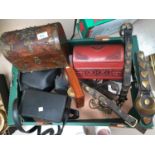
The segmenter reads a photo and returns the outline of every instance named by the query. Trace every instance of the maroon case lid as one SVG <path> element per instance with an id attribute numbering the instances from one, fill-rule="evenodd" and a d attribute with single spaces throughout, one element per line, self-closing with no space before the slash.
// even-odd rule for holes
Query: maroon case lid
<path id="1" fill-rule="evenodd" d="M 74 47 L 73 54 L 73 62 L 74 68 L 78 69 L 79 68 L 87 69 L 88 68 L 108 68 L 113 69 L 118 68 L 122 69 L 124 66 L 124 48 L 122 44 L 115 44 L 111 45 L 107 44 L 108 45 L 88 45 L 82 46 L 84 45 L 76 46 Z"/>

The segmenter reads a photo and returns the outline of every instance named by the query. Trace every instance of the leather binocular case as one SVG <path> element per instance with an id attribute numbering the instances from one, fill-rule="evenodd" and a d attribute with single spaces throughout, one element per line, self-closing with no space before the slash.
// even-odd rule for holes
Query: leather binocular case
<path id="1" fill-rule="evenodd" d="M 22 116 L 27 117 L 32 117 L 32 118 L 41 120 L 49 122 L 60 122 L 63 120 L 65 108 L 68 109 L 70 108 L 70 104 L 71 102 L 69 98 L 65 95 L 61 94 L 57 94 L 45 92 L 37 90 L 32 90 L 30 89 L 25 91 L 24 90 L 20 105 L 21 107 L 19 110 Z"/>
<path id="2" fill-rule="evenodd" d="M 137 53 L 137 57 L 139 73 L 139 90 L 135 104 L 135 107 L 142 119 L 142 121 L 144 124 L 148 124 L 152 123 L 152 120 L 155 113 L 155 100 L 151 91 L 151 88 L 149 78 L 149 71 L 148 64 L 143 52 L 142 53 L 141 51 Z"/>
<path id="3" fill-rule="evenodd" d="M 84 104 L 84 94 L 74 71 L 71 67 L 68 67 L 68 57 L 67 52 L 68 52 L 66 35 L 61 24 L 59 23 L 54 23 L 50 24 L 36 27 L 32 27 L 20 30 L 13 31 L 2 34 L 0 41 L 1 49 L 2 52 L 9 61 L 22 72 L 29 72 L 45 70 L 59 68 L 64 68 L 67 73 L 67 75 L 69 78 L 69 82 L 74 91 L 76 102 L 78 99 L 77 106 L 78 107 L 82 107 Z M 74 78 L 71 77 L 73 76 Z"/>
<path id="4" fill-rule="evenodd" d="M 73 66 L 76 72 L 79 79 L 93 79 L 112 80 L 121 80 L 123 79 L 124 59 L 124 48 L 123 44 L 106 44 L 102 45 L 78 45 L 74 47 L 73 52 Z"/>

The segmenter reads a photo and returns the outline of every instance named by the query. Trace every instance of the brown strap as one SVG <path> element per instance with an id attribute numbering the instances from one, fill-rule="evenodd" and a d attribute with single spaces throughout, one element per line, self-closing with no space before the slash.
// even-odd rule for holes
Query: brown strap
<path id="1" fill-rule="evenodd" d="M 117 100 L 117 105 L 121 106 L 127 98 L 128 91 L 130 87 L 131 83 L 131 72 L 132 62 L 131 64 L 132 60 L 132 33 L 133 29 L 132 24 L 128 23 L 122 25 L 120 31 L 120 35 L 124 38 L 125 46 L 125 57 L 124 64 L 125 62 L 123 77 L 122 87 L 121 90 L 118 101 Z"/>

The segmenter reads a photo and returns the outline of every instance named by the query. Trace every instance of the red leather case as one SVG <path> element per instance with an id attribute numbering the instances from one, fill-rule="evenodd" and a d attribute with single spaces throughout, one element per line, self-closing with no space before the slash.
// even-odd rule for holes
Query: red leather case
<path id="1" fill-rule="evenodd" d="M 79 79 L 96 79 L 115 80 L 120 80 L 123 78 L 124 58 L 124 46 L 121 44 L 106 44 L 102 45 L 79 45 L 74 47 L 73 52 L 73 66 L 76 72 Z"/>

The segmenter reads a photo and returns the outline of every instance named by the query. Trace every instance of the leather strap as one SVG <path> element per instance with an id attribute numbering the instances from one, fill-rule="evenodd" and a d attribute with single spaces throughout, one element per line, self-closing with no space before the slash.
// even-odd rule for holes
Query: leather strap
<path id="1" fill-rule="evenodd" d="M 13 118 L 16 128 L 20 131 L 24 133 L 32 133 L 36 131 L 37 131 L 37 135 L 44 135 L 48 134 L 50 135 L 54 135 L 54 130 L 53 128 L 50 128 L 42 132 L 41 131 L 41 126 L 37 125 L 36 125 L 30 129 L 29 130 L 25 130 L 22 126 L 22 118 L 18 112 L 18 101 L 16 98 L 13 104 Z M 58 127 L 58 129 L 56 134 L 55 135 L 61 135 L 63 131 L 65 124 L 66 123 L 68 119 L 77 119 L 79 117 L 79 113 L 78 111 L 73 109 L 68 109 L 70 110 L 66 110 L 66 113 L 65 111 L 64 117 L 62 121 L 63 123 L 62 128 L 59 124 Z M 70 118 L 69 114 L 73 114 L 72 115 Z"/>
<path id="2" fill-rule="evenodd" d="M 40 126 L 35 126 L 30 129 L 26 131 L 22 126 L 22 122 L 20 116 L 18 112 L 18 101 L 16 98 L 13 104 L 13 118 L 16 128 L 20 131 L 24 133 L 31 133 L 35 131 L 37 131 L 37 134 L 39 134 L 40 128 Z"/>
<path id="3" fill-rule="evenodd" d="M 116 100 L 118 99 L 119 87 L 115 82 L 111 81 L 104 81 L 101 83 L 97 81 L 91 80 L 84 80 L 83 82 L 89 86 L 100 92 L 100 93 L 104 95 L 111 100 Z M 89 102 L 89 105 L 91 109 L 97 109 L 101 111 L 102 111 L 107 114 L 111 114 L 112 112 L 111 108 L 105 105 L 101 105 L 99 101 L 97 104 L 94 100 L 95 99 L 91 99 Z M 115 94 L 113 93 L 108 90 L 108 86 L 110 85 L 112 89 L 117 93 Z"/>
<path id="4" fill-rule="evenodd" d="M 138 120 L 132 116 L 128 114 L 127 114 L 121 110 L 119 106 L 118 106 L 114 100 L 111 100 L 104 95 L 100 93 L 100 92 L 95 89 L 94 89 L 83 83 L 82 85 L 85 91 L 89 94 L 94 98 L 99 100 L 101 103 L 101 104 L 105 105 L 109 107 L 122 119 L 123 119 L 125 123 L 129 126 L 133 128 L 138 128 L 136 129 L 143 133 L 145 133 L 146 129 L 141 127 L 141 126 L 138 125 Z"/>
<path id="5" fill-rule="evenodd" d="M 117 100 L 117 105 L 122 106 L 122 105 L 127 98 L 128 91 L 130 87 L 131 83 L 131 72 L 132 62 L 131 64 L 132 60 L 132 34 L 133 28 L 132 24 L 128 23 L 122 25 L 120 31 L 120 35 L 124 38 L 125 48 L 125 57 L 124 64 L 125 62 L 123 77 L 122 86 L 118 101 Z"/>
<path id="6" fill-rule="evenodd" d="M 95 89 L 107 97 L 112 100 L 117 100 L 118 98 L 119 88 L 118 84 L 114 83 L 116 82 L 110 81 L 104 81 L 101 83 L 96 82 L 92 80 L 85 80 L 84 83 L 85 83 L 91 87 L 95 88 Z M 108 90 L 108 85 L 110 85 L 112 89 L 117 93 L 115 94 L 114 94 Z"/>

